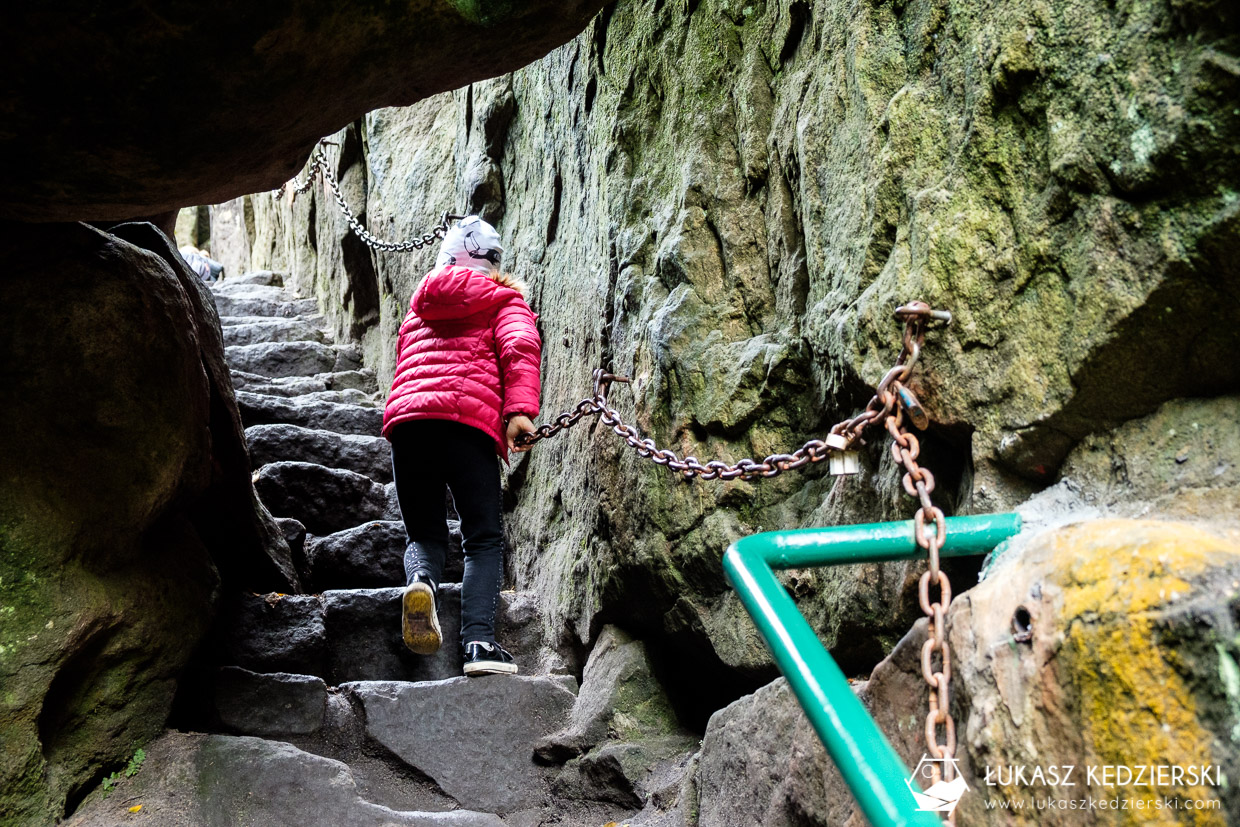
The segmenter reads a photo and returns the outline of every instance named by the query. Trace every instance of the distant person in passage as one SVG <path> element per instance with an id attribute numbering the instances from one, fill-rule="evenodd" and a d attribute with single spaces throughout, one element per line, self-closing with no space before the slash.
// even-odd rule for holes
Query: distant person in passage
<path id="1" fill-rule="evenodd" d="M 519 435 L 534 432 L 533 418 L 539 413 L 541 342 L 535 326 L 536 317 L 525 300 L 522 285 L 500 271 L 502 248 L 497 230 L 474 215 L 460 221 L 446 233 L 433 271 L 426 275 L 414 293 L 399 333 L 396 371 L 384 412 L 383 434 L 391 443 L 395 485 L 408 539 L 404 562 L 407 582 L 402 601 L 402 630 L 405 643 L 416 654 L 434 654 L 443 642 L 435 605 L 448 547 L 445 488 L 450 490 L 461 521 L 465 562 L 461 594 L 461 637 L 465 675 L 512 674 L 519 670 L 513 658 L 495 639 L 495 618 L 504 570 L 499 457 L 507 461 L 509 451 L 529 450 L 514 444 Z"/>
<path id="2" fill-rule="evenodd" d="M 190 267 L 204 282 L 212 283 L 223 277 L 224 265 L 213 259 L 204 251 L 189 245 L 179 248 L 179 252 Z"/>

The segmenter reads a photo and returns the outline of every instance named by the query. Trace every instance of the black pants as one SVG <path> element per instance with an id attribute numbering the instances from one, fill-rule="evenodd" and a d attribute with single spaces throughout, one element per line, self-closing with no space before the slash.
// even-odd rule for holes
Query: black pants
<path id="1" fill-rule="evenodd" d="M 503 575 L 502 503 L 498 462 L 493 439 L 481 430 L 457 422 L 442 420 L 416 420 L 398 424 L 390 433 L 395 487 L 409 540 L 405 561 L 407 576 L 419 571 L 440 584 L 448 546 L 445 487 L 450 490 L 461 521 L 465 562 L 461 598 L 461 643 L 476 641 L 495 642 L 494 621 Z"/>

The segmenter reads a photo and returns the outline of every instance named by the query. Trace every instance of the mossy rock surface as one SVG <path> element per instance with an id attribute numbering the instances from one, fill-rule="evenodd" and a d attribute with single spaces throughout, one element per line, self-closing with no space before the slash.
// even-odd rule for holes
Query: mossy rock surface
<path id="1" fill-rule="evenodd" d="M 634 0 L 609 6 L 577 39 L 516 73 L 397 109 L 376 110 L 338 134 L 330 151 L 347 198 L 385 239 L 418 237 L 447 208 L 480 212 L 503 233 L 506 267 L 528 283 L 544 341 L 544 418 L 577 405 L 598 366 L 634 378 L 610 397 L 629 423 L 680 455 L 730 460 L 790 451 L 862 408 L 900 349 L 893 308 L 915 298 L 952 311 L 954 323 L 931 331 L 910 384 L 935 423 L 922 437 L 923 461 L 937 476 L 936 500 L 950 513 L 1005 511 L 1056 480 L 1074 447 L 1178 398 L 1233 393 L 1240 383 L 1234 347 L 1240 280 L 1232 251 L 1240 242 L 1240 86 L 1233 14 L 1223 3 L 1014 3 L 665 2 Z M 771 678 L 770 663 L 718 572 L 727 543 L 751 531 L 908 518 L 912 511 L 879 433 L 865 446 L 860 476 L 836 481 L 818 469 L 763 482 L 687 483 L 632 453 L 607 430 L 577 426 L 515 462 L 509 481 L 514 580 L 549 602 L 548 630 L 588 644 L 607 622 L 670 641 L 726 699 Z M 383 386 L 393 373 L 395 335 L 413 289 L 435 260 L 433 248 L 407 255 L 367 254 L 330 201 L 317 193 L 289 205 L 253 196 L 252 266 L 287 270 L 320 298 L 336 333 L 360 341 Z M 863 671 L 892 646 L 913 619 L 916 564 L 888 564 L 864 569 L 789 574 L 787 583 L 841 660 Z"/>

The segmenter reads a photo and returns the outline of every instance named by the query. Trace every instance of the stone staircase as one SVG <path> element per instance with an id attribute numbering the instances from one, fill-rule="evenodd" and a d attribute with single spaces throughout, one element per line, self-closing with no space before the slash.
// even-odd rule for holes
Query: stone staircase
<path id="1" fill-rule="evenodd" d="M 383 394 L 355 346 L 335 343 L 323 329 L 313 301 L 292 298 L 272 274 L 257 273 L 221 282 L 214 290 L 259 496 L 283 528 L 308 594 L 227 594 L 211 645 L 215 664 L 212 750 L 261 774 L 266 763 L 280 764 L 292 788 L 303 789 L 323 772 L 322 760 L 341 761 L 353 793 L 322 804 L 298 823 L 370 823 L 481 825 L 604 824 L 634 814 L 631 806 L 554 796 L 551 785 L 560 767 L 535 761 L 535 747 L 566 725 L 578 690 L 569 659 L 547 648 L 534 595 L 508 591 L 501 594 L 496 633 L 520 664 L 520 676 L 462 677 L 459 640 L 461 559 L 458 530 L 437 600 L 445 644 L 434 656 L 416 656 L 403 647 L 399 619 L 405 537 L 395 496 L 387 444 L 380 434 Z M 307 793 L 297 801 L 265 802 L 271 812 L 302 812 Z"/>
<path id="2" fill-rule="evenodd" d="M 502 591 L 496 634 L 518 661 L 520 675 L 464 678 L 459 643 L 461 554 L 458 522 L 437 604 L 446 642 L 434 656 L 416 656 L 403 647 L 399 618 L 405 536 L 396 501 L 386 441 L 379 436 L 383 394 L 355 347 L 333 342 L 312 302 L 291 297 L 271 272 L 228 278 L 213 287 L 259 495 L 286 535 L 304 594 L 225 593 L 211 636 L 179 686 L 175 728 L 144 747 L 143 770 L 92 793 L 65 827 L 108 827 L 137 820 L 176 827 L 319 827 L 553 827 L 688 827 L 697 823 L 693 774 L 699 737 L 682 729 L 642 643 L 610 625 L 601 630 L 583 667 L 575 653 L 550 646 L 535 594 Z"/>

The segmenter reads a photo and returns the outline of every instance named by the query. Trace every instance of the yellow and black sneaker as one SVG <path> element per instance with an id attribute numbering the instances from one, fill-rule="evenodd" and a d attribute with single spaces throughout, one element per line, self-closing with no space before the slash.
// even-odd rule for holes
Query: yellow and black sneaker
<path id="1" fill-rule="evenodd" d="M 425 574 L 415 573 L 410 580 L 402 596 L 402 629 L 403 639 L 407 647 L 416 654 L 429 655 L 438 651 L 442 643 L 442 634 L 436 611 L 436 585 Z"/>
<path id="2" fill-rule="evenodd" d="M 519 671 L 512 655 L 496 643 L 473 641 L 464 645 L 464 663 L 463 670 L 465 675 L 470 677 L 493 674 L 515 674 Z"/>

